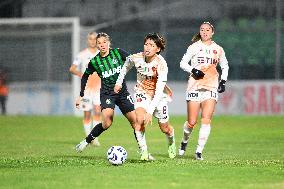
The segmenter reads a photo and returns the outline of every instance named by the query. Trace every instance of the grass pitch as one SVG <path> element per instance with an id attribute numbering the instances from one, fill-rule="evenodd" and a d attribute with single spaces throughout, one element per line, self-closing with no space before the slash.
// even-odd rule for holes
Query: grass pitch
<path id="1" fill-rule="evenodd" d="M 101 147 L 95 147 L 89 146 L 84 152 L 77 154 L 74 150 L 74 146 L 83 139 L 84 135 L 81 118 L 73 117 L 11 116 L 0 117 L 0 188 L 58 188 L 89 188 L 128 189 L 187 188 L 223 188 L 238 189 L 245 188 L 258 189 L 262 188 L 267 189 L 284 188 L 284 118 L 280 116 L 251 117 L 245 116 L 226 116 L 222 117 L 214 116 L 211 133 L 203 154 L 205 161 L 194 161 L 194 154 L 198 138 L 199 125 L 195 128 L 185 155 L 172 160 L 168 158 L 166 137 L 160 131 L 156 123 L 148 127 L 146 136 L 149 150 L 157 160 L 153 162 L 140 162 L 136 143 L 133 132 L 125 118 L 116 116 L 112 127 L 100 136 Z M 106 159 L 107 149 L 113 145 L 121 145 L 128 151 L 128 158 L 126 163 L 121 166 L 110 165 Z M 185 117 L 172 116 L 170 121 L 175 129 L 177 148 L 179 145 L 182 134 L 182 127 Z"/>

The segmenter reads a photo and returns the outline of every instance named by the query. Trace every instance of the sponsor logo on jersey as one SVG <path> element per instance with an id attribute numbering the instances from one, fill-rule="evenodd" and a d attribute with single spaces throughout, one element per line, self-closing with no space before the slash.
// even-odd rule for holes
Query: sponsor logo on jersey
<path id="1" fill-rule="evenodd" d="M 122 66 L 121 65 L 116 68 L 111 69 L 107 71 L 102 72 L 103 78 L 107 78 L 114 75 L 118 73 L 120 73 Z"/>
<path id="2" fill-rule="evenodd" d="M 199 64 L 205 64 L 203 63 L 208 64 L 215 64 L 216 65 L 219 61 L 219 59 L 217 59 L 209 57 L 203 57 L 199 56 L 198 58 L 197 56 L 197 60 Z"/>

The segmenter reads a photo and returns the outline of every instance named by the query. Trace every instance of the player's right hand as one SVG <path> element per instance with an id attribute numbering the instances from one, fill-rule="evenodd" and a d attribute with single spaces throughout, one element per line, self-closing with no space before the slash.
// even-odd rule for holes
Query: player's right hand
<path id="1" fill-rule="evenodd" d="M 80 95 L 76 100 L 75 104 L 76 108 L 78 108 L 79 110 L 81 102 L 82 101 L 82 97 Z"/>
<path id="2" fill-rule="evenodd" d="M 119 85 L 115 85 L 114 90 L 115 93 L 119 93 L 119 91 L 120 91 L 122 87 Z"/>
<path id="3" fill-rule="evenodd" d="M 202 71 L 195 68 L 193 68 L 191 72 L 194 79 L 199 80 L 197 79 L 202 79 L 204 76 L 205 75 L 203 71 L 202 73 Z"/>

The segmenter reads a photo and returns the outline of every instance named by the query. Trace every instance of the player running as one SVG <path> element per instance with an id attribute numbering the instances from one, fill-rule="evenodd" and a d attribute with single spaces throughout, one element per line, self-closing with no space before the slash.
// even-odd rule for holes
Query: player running
<path id="1" fill-rule="evenodd" d="M 113 89 L 126 58 L 130 54 L 121 49 L 115 48 L 110 48 L 111 41 L 109 36 L 105 33 L 99 33 L 96 38 L 98 48 L 100 53 L 90 60 L 88 67 L 83 76 L 81 80 L 81 89 L 80 96 L 76 103 L 77 107 L 80 104 L 81 100 L 84 95 L 84 91 L 87 80 L 89 76 L 95 72 L 98 74 L 102 81 L 100 93 L 101 104 L 102 114 L 102 123 L 96 125 L 88 136 L 76 146 L 76 151 L 79 152 L 83 151 L 86 146 L 103 132 L 109 128 L 112 124 L 114 113 L 115 104 L 119 107 L 121 111 L 131 124 L 132 128 L 136 130 L 136 117 L 134 109 L 133 101 L 127 89 L 125 82 L 122 83 L 122 87 L 119 93 L 114 93 Z M 151 159 L 151 155 L 147 154 L 147 160 Z M 139 133 L 139 131 L 135 131 L 134 134 Z"/>
<path id="2" fill-rule="evenodd" d="M 100 114 L 101 110 L 100 105 L 100 91 L 101 81 L 98 75 L 95 73 L 89 76 L 87 83 L 85 91 L 84 96 L 82 100 L 80 109 L 84 111 L 83 123 L 84 129 L 86 136 L 89 134 L 93 127 L 100 123 Z M 99 51 L 96 46 L 96 32 L 90 32 L 87 36 L 87 43 L 88 47 L 82 51 L 77 55 L 70 68 L 69 71 L 73 74 L 81 78 L 88 65 L 89 61 L 99 53 Z M 97 138 L 91 143 L 95 146 L 101 146 Z M 92 110 L 93 112 L 93 120 L 92 117 Z"/>
<path id="3" fill-rule="evenodd" d="M 174 158 L 176 155 L 176 149 L 174 135 L 174 128 L 169 124 L 168 103 L 172 95 L 172 92 L 166 84 L 168 71 L 167 63 L 159 53 L 165 49 L 165 41 L 162 37 L 155 33 L 152 34 L 148 34 L 144 39 L 144 52 L 134 54 L 128 57 L 118 77 L 114 90 L 117 94 L 122 88 L 125 76 L 130 69 L 135 65 L 137 72 L 137 83 L 135 89 L 135 109 L 137 126 L 140 132 L 136 132 L 136 136 L 141 150 L 141 159 L 146 159 L 148 154 L 147 144 L 145 138 L 145 125 L 152 121 L 152 114 L 158 119 L 159 126 L 162 132 L 166 134 L 168 141 L 168 153 L 170 158 Z"/>
<path id="4" fill-rule="evenodd" d="M 194 127 L 197 122 L 199 112 L 201 109 L 201 125 L 199 133 L 198 143 L 195 155 L 197 160 L 203 160 L 202 153 L 205 145 L 210 134 L 212 117 L 218 98 L 218 92 L 221 93 L 225 91 L 225 84 L 227 79 L 229 67 L 223 48 L 215 43 L 212 39 L 214 32 L 214 26 L 208 22 L 203 22 L 200 27 L 199 33 L 192 38 L 193 44 L 189 46 L 180 63 L 182 69 L 190 74 L 186 93 L 187 109 L 187 120 L 184 124 L 183 129 L 183 137 L 179 151 L 179 155 L 184 155 L 190 136 Z M 219 75 L 216 68 L 219 63 L 222 70 L 221 79 L 219 83 L 218 82 Z M 192 64 L 189 65 L 189 60 Z"/>

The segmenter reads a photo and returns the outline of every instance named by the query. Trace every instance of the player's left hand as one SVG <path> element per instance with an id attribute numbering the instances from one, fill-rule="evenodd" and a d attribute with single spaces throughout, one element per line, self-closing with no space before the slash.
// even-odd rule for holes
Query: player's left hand
<path id="1" fill-rule="evenodd" d="M 148 113 L 145 114 L 144 125 L 146 126 L 150 123 L 152 126 L 152 115 Z"/>
<path id="2" fill-rule="evenodd" d="M 75 107 L 79 109 L 80 108 L 81 100 L 82 102 L 82 97 L 80 95 L 76 100 L 75 105 L 77 106 Z"/>
<path id="3" fill-rule="evenodd" d="M 218 87 L 218 91 L 219 93 L 223 93 L 225 90 L 225 85 L 226 81 L 225 80 L 221 80 Z"/>
<path id="4" fill-rule="evenodd" d="M 114 90 L 115 93 L 119 93 L 119 91 L 120 91 L 122 87 L 119 85 L 115 85 Z"/>

